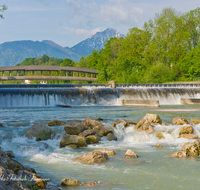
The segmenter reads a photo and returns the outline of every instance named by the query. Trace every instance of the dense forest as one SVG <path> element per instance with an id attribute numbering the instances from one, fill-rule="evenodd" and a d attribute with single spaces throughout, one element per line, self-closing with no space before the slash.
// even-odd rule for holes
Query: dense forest
<path id="1" fill-rule="evenodd" d="M 89 55 L 85 57 L 81 57 L 77 63 L 69 59 L 56 59 L 45 55 L 41 58 L 29 58 L 23 61 L 20 65 L 49 65 L 72 66 L 95 69 L 99 70 L 98 81 L 100 83 L 106 83 L 111 80 L 114 80 L 118 83 L 157 83 L 177 81 L 190 81 L 199 80 L 200 74 L 200 7 L 187 13 L 181 13 L 172 8 L 164 8 L 161 13 L 156 14 L 154 19 L 144 23 L 142 29 L 136 28 L 137 27 L 131 28 L 125 37 L 117 38 L 115 37 L 108 40 L 104 48 L 99 51 L 95 50 Z"/>

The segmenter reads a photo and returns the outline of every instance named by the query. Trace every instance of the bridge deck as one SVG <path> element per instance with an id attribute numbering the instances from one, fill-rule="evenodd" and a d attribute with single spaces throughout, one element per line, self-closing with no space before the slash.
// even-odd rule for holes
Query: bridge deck
<path id="1" fill-rule="evenodd" d="M 99 72 L 93 69 L 80 68 L 74 67 L 51 66 L 50 66 L 13 66 L 9 67 L 0 67 L 0 71 L 2 74 L 1 78 L 0 76 L 0 81 L 13 80 L 67 80 L 86 81 L 93 81 L 97 80 L 97 76 Z M 51 76 L 45 76 L 43 75 L 43 71 L 49 71 L 49 75 Z M 39 71 L 41 72 L 41 76 L 37 76 L 36 77 L 35 72 Z M 19 75 L 19 71 L 24 71 L 24 72 L 23 76 Z M 55 71 L 57 72 L 57 76 L 52 76 L 52 72 L 56 72 Z M 64 76 L 60 76 L 60 73 L 61 71 L 65 73 Z M 32 76 L 26 74 L 30 71 L 32 71 Z M 17 76 L 12 76 L 15 74 L 11 74 L 14 70 L 16 75 Z M 8 76 L 5 76 L 5 72 L 8 72 Z M 68 72 L 69 72 L 71 76 L 68 76 Z M 82 72 L 84 75 L 83 77 L 81 74 Z M 79 74 L 74 74 L 77 73 Z M 89 73 L 89 78 L 88 76 Z"/>

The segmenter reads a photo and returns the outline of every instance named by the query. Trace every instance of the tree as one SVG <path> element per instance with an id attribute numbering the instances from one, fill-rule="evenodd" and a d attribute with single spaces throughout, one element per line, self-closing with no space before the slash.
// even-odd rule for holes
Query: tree
<path id="1" fill-rule="evenodd" d="M 4 5 L 0 5 L 0 12 L 2 12 L 8 9 L 5 4 Z M 4 19 L 2 18 L 4 18 L 2 13 L 1 15 L 0 13 L 0 18 Z"/>

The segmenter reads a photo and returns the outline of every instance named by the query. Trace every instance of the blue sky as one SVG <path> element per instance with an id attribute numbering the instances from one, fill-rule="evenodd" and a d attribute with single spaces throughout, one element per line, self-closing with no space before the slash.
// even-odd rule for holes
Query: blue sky
<path id="1" fill-rule="evenodd" d="M 200 7 L 200 0 L 0 0 L 0 5 L 6 4 L 8 8 L 3 14 L 5 19 L 0 19 L 0 44 L 7 41 L 26 40 L 40 41 L 45 40 L 51 40 L 60 45 L 70 47 L 89 37 L 90 37 L 98 31 L 101 31 L 109 27 L 116 29 L 121 33 L 126 34 L 129 28 L 136 27 L 141 28 L 144 22 L 154 18 L 155 14 L 161 12 L 164 7 L 170 7 L 175 8 L 177 11 L 184 12 Z"/>

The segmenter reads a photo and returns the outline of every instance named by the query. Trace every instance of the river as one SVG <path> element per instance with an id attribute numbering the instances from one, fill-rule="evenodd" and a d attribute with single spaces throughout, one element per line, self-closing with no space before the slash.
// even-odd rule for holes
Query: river
<path id="1" fill-rule="evenodd" d="M 181 126 L 173 125 L 171 120 L 175 117 L 180 116 L 190 119 L 195 118 L 200 119 L 199 106 L 192 105 L 180 105 L 180 97 L 200 98 L 200 88 L 182 89 L 149 89 L 121 88 L 121 90 L 108 88 L 95 88 L 53 89 L 0 89 L 0 123 L 5 124 L 0 129 L 0 145 L 3 150 L 10 150 L 14 152 L 16 160 L 27 166 L 34 168 L 42 177 L 51 179 L 50 183 L 60 185 L 62 178 L 72 178 L 77 179 L 82 182 L 97 181 L 104 186 L 95 186 L 95 189 L 114 189 L 118 190 L 125 189 L 179 189 L 184 190 L 193 189 L 197 189 L 199 182 L 199 157 L 189 157 L 186 159 L 179 159 L 168 157 L 168 155 L 180 150 L 184 143 L 195 141 L 182 138 L 178 138 Z M 101 143 L 74 150 L 67 147 L 60 149 L 59 144 L 64 132 L 63 126 L 51 127 L 54 132 L 54 136 L 50 140 L 38 142 L 33 139 L 29 139 L 24 136 L 25 132 L 35 123 L 41 122 L 45 124 L 49 121 L 53 119 L 61 120 L 66 122 L 74 119 L 81 121 L 87 118 L 95 119 L 102 118 L 102 123 L 108 127 L 112 127 L 112 123 L 122 119 L 130 121 L 138 121 L 147 114 L 145 113 L 157 113 L 167 125 L 158 125 L 154 127 L 156 132 L 160 132 L 164 135 L 165 139 L 157 139 L 155 134 L 149 134 L 135 131 L 133 124 L 125 129 L 122 124 L 118 124 L 114 129 L 119 141 L 107 141 L 106 138 L 102 138 Z M 98 164 L 84 164 L 72 161 L 73 159 L 97 148 L 104 148 L 117 150 L 116 155 L 110 157 L 106 163 Z M 159 98 L 161 105 L 159 108 L 153 108 L 130 106 L 121 106 L 120 103 L 122 99 L 131 97 L 131 95 L 140 98 Z M 127 149 L 133 150 L 139 157 L 136 159 L 127 159 L 123 157 Z M 56 107 L 55 104 L 71 104 L 73 108 L 68 108 Z M 200 135 L 200 124 L 194 126 L 194 134 Z M 91 189 L 93 188 L 81 186 L 65 189 Z M 153 146 L 159 142 L 164 147 L 158 148 Z M 47 143 L 50 146 L 46 149 L 41 142 Z"/>

